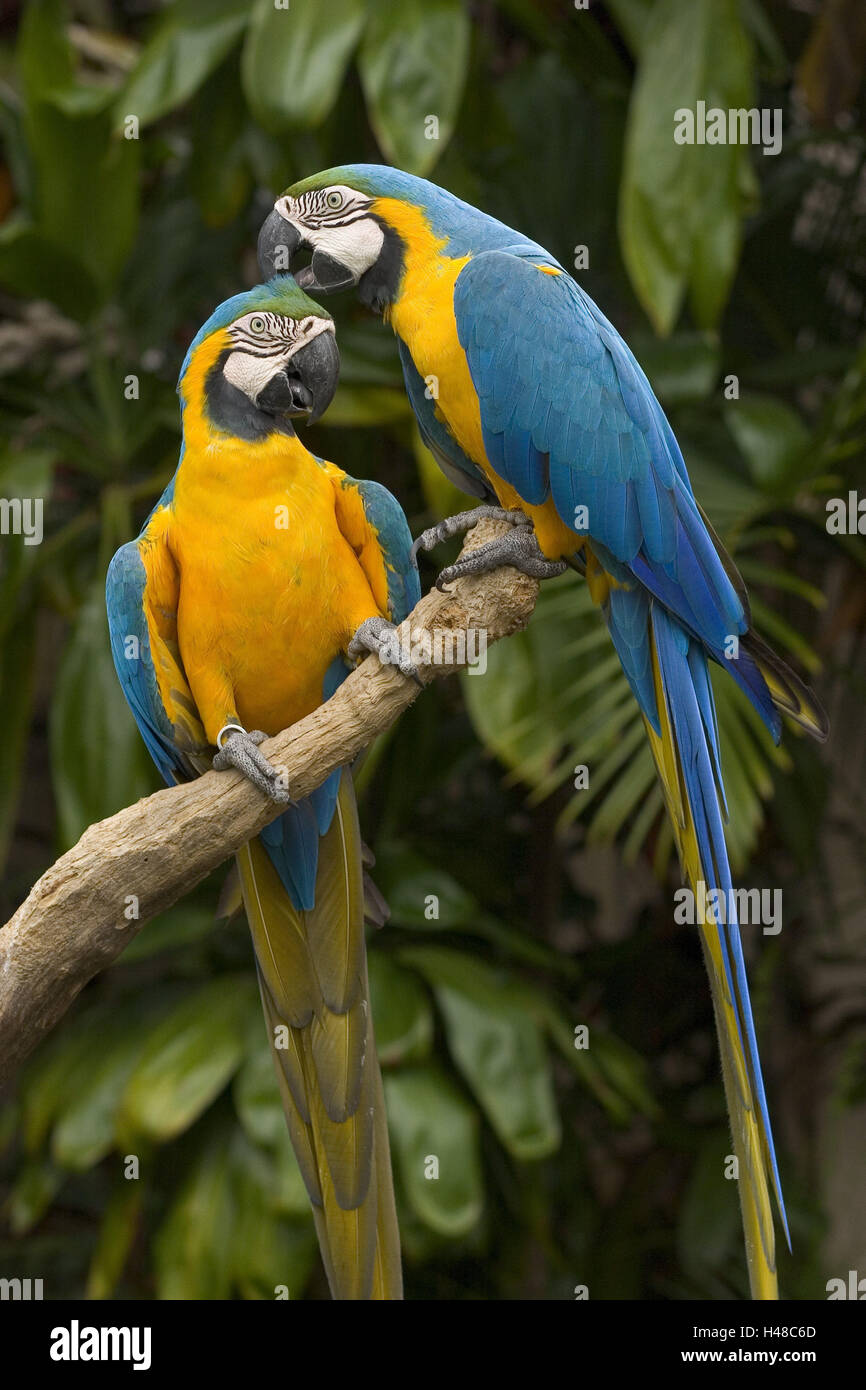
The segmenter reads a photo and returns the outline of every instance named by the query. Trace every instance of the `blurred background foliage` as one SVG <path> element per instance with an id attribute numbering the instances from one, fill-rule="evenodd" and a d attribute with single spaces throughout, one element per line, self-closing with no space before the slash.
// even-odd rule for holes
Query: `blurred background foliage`
<path id="1" fill-rule="evenodd" d="M 136 530 L 175 468 L 179 442 L 174 380 L 188 341 L 218 301 L 255 280 L 254 237 L 276 189 L 336 162 L 386 159 L 429 176 L 541 241 L 567 266 L 588 249 L 580 280 L 633 345 L 675 426 L 698 494 L 752 587 L 758 628 L 819 686 L 835 722 L 826 751 L 790 734 L 777 750 L 731 683 L 717 682 L 734 869 L 747 885 L 784 887 L 783 934 L 747 942 L 795 1250 L 781 1262 L 788 1297 L 823 1297 L 824 1281 L 866 1260 L 866 1002 L 863 807 L 866 588 L 863 537 L 827 535 L 825 501 L 861 484 L 866 436 L 864 79 L 866 27 L 859 0 L 598 0 L 586 12 L 563 0 L 294 0 L 284 9 L 269 0 L 32 0 L 0 6 L 0 304 L 0 494 L 46 498 L 44 543 L 0 542 L 0 830 L 5 918 L 42 870 L 88 826 L 158 785 L 111 670 L 101 594 L 109 555 Z M 361 775 L 361 816 L 393 918 L 370 946 L 376 1028 L 385 1076 L 410 1298 L 571 1298 L 580 1283 L 596 1298 L 736 1297 L 746 1293 L 736 1192 L 721 1176 L 729 1142 L 707 989 L 696 940 L 670 921 L 677 872 L 638 713 L 586 590 L 573 576 L 545 585 L 529 631 L 491 651 L 488 672 L 432 689 L 373 751 Z M 45 1278 L 46 1296 L 229 1298 L 326 1296 L 302 1185 L 283 1129 L 243 920 L 217 920 L 221 873 L 144 930 L 32 1059 L 0 1110 L 0 1271 Z M 326 421 L 307 435 L 314 450 L 393 487 L 416 530 L 465 503 L 442 478 L 415 435 L 390 334 L 345 298 L 335 302 L 344 378 Z M 674 144 L 673 110 L 696 103 L 782 109 L 783 151 Z M 424 1176 L 428 1154 L 439 1155 L 439 1180 Z M 575 791 L 575 769 L 585 763 L 590 787 Z"/>

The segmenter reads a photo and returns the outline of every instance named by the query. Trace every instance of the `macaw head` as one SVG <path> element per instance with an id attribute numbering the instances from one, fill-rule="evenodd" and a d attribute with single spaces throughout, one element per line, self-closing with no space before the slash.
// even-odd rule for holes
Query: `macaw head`
<path id="1" fill-rule="evenodd" d="M 178 389 L 185 404 L 196 390 L 200 390 L 207 415 L 218 428 L 246 439 L 259 438 L 285 426 L 289 417 L 306 417 L 309 424 L 319 419 L 333 399 L 339 379 L 340 360 L 332 317 L 304 294 L 291 277 L 284 275 L 231 298 L 218 307 L 193 340 L 180 374 Z"/>
<path id="2" fill-rule="evenodd" d="M 361 300 L 380 312 L 397 298 L 407 259 L 423 245 L 458 255 L 464 248 L 458 244 L 476 224 L 493 220 L 428 181 L 387 166 L 354 165 L 332 168 L 293 185 L 278 198 L 259 235 L 258 249 L 260 267 L 267 276 L 291 270 L 302 288 L 318 295 L 357 286 Z M 312 253 L 311 264 L 296 269 L 297 257 L 304 251 Z"/>

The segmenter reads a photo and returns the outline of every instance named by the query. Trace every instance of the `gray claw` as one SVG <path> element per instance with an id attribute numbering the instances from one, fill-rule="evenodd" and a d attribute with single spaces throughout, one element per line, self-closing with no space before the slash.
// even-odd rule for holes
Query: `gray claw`
<path id="1" fill-rule="evenodd" d="M 258 748 L 269 736 L 261 731 L 244 731 L 238 727 L 229 733 L 213 759 L 213 768 L 218 771 L 234 768 L 241 772 L 253 785 L 270 799 L 281 804 L 290 804 L 291 796 L 284 775 L 268 761 Z"/>
<path id="2" fill-rule="evenodd" d="M 348 645 L 347 652 L 351 660 L 359 661 L 370 653 L 374 653 L 383 665 L 395 665 L 403 675 L 414 680 L 419 686 L 423 686 L 418 669 L 404 652 L 400 643 L 391 635 L 397 632 L 396 626 L 384 617 L 374 616 L 364 621 L 359 627 Z"/>
<path id="3" fill-rule="evenodd" d="M 442 591 L 445 585 L 465 576 L 482 574 L 506 566 L 537 579 L 552 578 L 564 573 L 568 566 L 564 561 L 550 561 L 545 558 L 538 545 L 533 529 L 521 527 L 491 541 L 464 555 L 453 565 L 442 571 L 436 581 L 436 587 Z"/>
<path id="4" fill-rule="evenodd" d="M 458 534 L 462 534 L 471 529 L 483 519 L 500 520 L 507 521 L 516 526 L 531 526 L 531 520 L 521 511 L 511 511 L 485 504 L 454 515 L 443 520 L 422 532 L 414 542 L 412 548 L 412 558 L 417 563 L 417 555 L 420 550 L 428 551 Z"/>

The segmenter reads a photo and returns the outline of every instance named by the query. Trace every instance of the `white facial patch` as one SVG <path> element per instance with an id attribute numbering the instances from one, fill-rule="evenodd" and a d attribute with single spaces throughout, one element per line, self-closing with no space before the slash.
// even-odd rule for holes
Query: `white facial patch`
<path id="1" fill-rule="evenodd" d="M 365 195 L 344 185 L 332 185 L 324 189 L 309 191 L 294 199 L 286 195 L 276 201 L 275 210 L 295 228 L 309 247 L 332 257 L 347 269 L 357 281 L 377 260 L 384 243 L 384 232 L 379 223 L 368 214 L 371 200 Z"/>
<path id="2" fill-rule="evenodd" d="M 283 360 L 272 357 L 255 356 L 239 349 L 232 352 L 226 360 L 223 367 L 223 374 L 228 381 L 240 390 L 254 403 L 272 378 Z"/>
<path id="3" fill-rule="evenodd" d="M 356 281 L 376 262 L 384 244 L 384 233 L 380 225 L 370 217 L 343 227 L 326 227 L 305 235 L 315 249 L 332 257 L 352 274 Z"/>

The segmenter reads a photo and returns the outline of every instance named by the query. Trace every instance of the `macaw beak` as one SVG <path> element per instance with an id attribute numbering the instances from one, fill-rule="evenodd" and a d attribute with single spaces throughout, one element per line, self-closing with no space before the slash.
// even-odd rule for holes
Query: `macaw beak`
<path id="1" fill-rule="evenodd" d="M 257 397 L 256 404 L 268 413 L 295 416 L 307 415 L 307 424 L 313 424 L 321 418 L 333 399 L 339 381 L 340 357 L 333 328 L 329 328 L 319 333 L 292 356 L 288 363 L 273 376 Z"/>
<path id="2" fill-rule="evenodd" d="M 268 280 L 277 274 L 293 272 L 294 261 L 301 250 L 310 248 L 297 227 L 282 216 L 275 207 L 262 225 L 258 240 L 258 262 L 263 279 Z M 313 249 L 312 263 L 298 270 L 295 276 L 296 284 L 305 291 L 324 295 L 352 287 L 357 283 L 354 274 L 336 259 L 319 250 Z"/>

